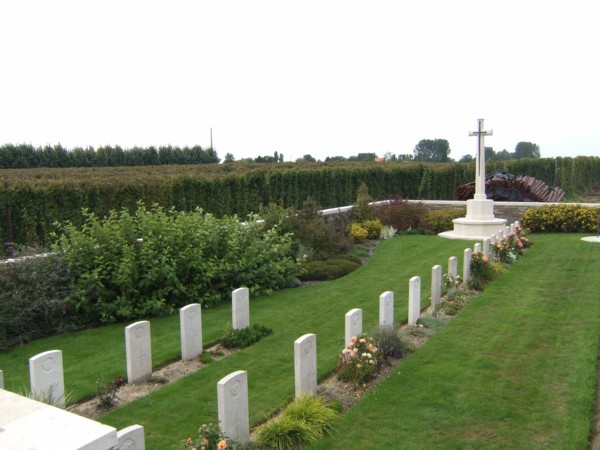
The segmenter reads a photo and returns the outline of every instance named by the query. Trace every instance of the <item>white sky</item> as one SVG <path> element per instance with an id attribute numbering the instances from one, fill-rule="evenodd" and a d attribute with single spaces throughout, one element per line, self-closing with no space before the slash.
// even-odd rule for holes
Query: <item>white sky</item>
<path id="1" fill-rule="evenodd" d="M 286 162 L 310 154 L 318 159 L 369 152 L 411 153 L 420 139 L 448 139 L 453 159 L 475 153 L 476 139 L 468 136 L 481 117 L 494 135 L 486 139 L 486 146 L 513 151 L 519 140 L 538 143 L 542 157 L 600 155 L 600 55 L 600 3 L 596 0 L 543 1 L 525 0 L 361 1 L 226 1 L 130 1 L 0 0 L 0 143 L 62 144 L 68 148 L 91 146 L 210 145 L 211 126 L 215 150 L 222 159 L 228 151 L 238 159 L 283 152 Z"/>

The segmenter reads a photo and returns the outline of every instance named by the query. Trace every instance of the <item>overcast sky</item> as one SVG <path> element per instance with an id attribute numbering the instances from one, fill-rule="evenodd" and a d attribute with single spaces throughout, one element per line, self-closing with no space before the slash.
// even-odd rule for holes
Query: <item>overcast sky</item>
<path id="1" fill-rule="evenodd" d="M 247 1 L 130 1 L 0 0 L 0 143 L 62 144 L 66 148 L 108 145 L 132 146 L 191 145 L 209 146 L 212 127 L 214 147 L 221 158 L 231 152 L 237 159 L 281 152 L 287 162 L 308 154 L 322 160 L 329 156 L 351 156 L 361 152 L 410 154 L 420 139 L 448 139 L 453 159 L 476 152 L 476 138 L 468 136 L 481 117 L 494 136 L 486 138 L 486 146 L 513 151 L 519 140 L 538 143 L 542 157 L 600 155 L 600 49 L 600 4 L 597 0 L 409 1 Z"/>

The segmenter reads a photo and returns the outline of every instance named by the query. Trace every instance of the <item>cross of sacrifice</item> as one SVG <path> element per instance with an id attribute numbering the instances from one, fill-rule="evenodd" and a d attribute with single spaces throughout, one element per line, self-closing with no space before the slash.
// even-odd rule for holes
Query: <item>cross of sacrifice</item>
<path id="1" fill-rule="evenodd" d="M 485 187 L 485 157 L 484 136 L 494 135 L 492 130 L 484 130 L 484 119 L 478 119 L 478 131 L 469 132 L 469 136 L 478 136 L 478 147 L 476 157 L 476 178 L 474 199 L 479 200 L 486 200 Z"/>

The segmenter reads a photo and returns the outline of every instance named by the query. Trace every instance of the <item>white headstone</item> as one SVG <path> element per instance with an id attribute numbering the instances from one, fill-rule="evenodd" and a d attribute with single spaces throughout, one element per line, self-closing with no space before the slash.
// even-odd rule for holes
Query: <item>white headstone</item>
<path id="1" fill-rule="evenodd" d="M 4 389 L 4 383 L 3 372 L 4 371 L 0 370 L 0 389 Z"/>
<path id="2" fill-rule="evenodd" d="M 483 240 L 483 253 L 485 257 L 489 258 L 490 254 L 490 238 L 487 238 Z"/>
<path id="3" fill-rule="evenodd" d="M 420 315 L 421 289 L 421 280 L 419 276 L 413 276 L 409 281 L 409 295 L 408 318 L 408 325 L 416 325 Z"/>
<path id="4" fill-rule="evenodd" d="M 515 228 L 519 228 L 521 227 L 520 222 L 521 221 L 517 220 L 513 223 L 515 224 Z"/>
<path id="5" fill-rule="evenodd" d="M 515 231 L 515 225 L 516 224 L 512 223 L 510 225 L 510 233 L 514 233 Z"/>
<path id="6" fill-rule="evenodd" d="M 64 381 L 62 352 L 59 350 L 53 350 L 41 353 L 29 359 L 30 380 L 31 392 L 34 398 L 39 400 L 44 399 L 57 406 L 64 406 L 65 402 L 64 391 Z"/>
<path id="7" fill-rule="evenodd" d="M 195 304 L 190 304 L 180 309 L 180 327 L 182 360 L 191 360 L 199 356 L 203 352 L 202 324 L 201 305 L 197 303 Z"/>
<path id="8" fill-rule="evenodd" d="M 504 236 L 505 238 L 509 236 L 510 232 L 510 228 L 507 226 L 505 226 L 504 229 Z"/>
<path id="9" fill-rule="evenodd" d="M 144 430 L 143 426 L 137 425 L 133 425 L 120 430 L 117 432 L 118 450 L 145 450 L 145 443 Z"/>
<path id="10" fill-rule="evenodd" d="M 464 283 L 468 283 L 470 281 L 471 277 L 471 269 L 472 249 L 468 248 L 464 250 L 463 267 L 463 281 Z"/>
<path id="11" fill-rule="evenodd" d="M 474 244 L 473 252 L 481 252 L 482 250 L 482 244 L 478 242 Z"/>
<path id="12" fill-rule="evenodd" d="M 490 237 L 490 244 L 495 244 L 497 240 L 497 236 L 498 235 L 494 234 Z"/>
<path id="13" fill-rule="evenodd" d="M 317 395 L 317 371 L 316 334 L 306 334 L 298 338 L 294 343 L 294 356 L 295 378 L 295 396 L 299 397 L 303 395 Z"/>
<path id="14" fill-rule="evenodd" d="M 125 328 L 126 360 L 127 370 L 127 379 L 128 383 L 135 383 L 143 380 L 151 376 L 152 372 L 150 322 L 146 321 L 140 321 L 130 325 Z"/>
<path id="15" fill-rule="evenodd" d="M 384 328 L 393 329 L 394 323 L 394 293 L 391 291 L 386 291 L 380 295 L 379 300 L 379 327 Z"/>
<path id="16" fill-rule="evenodd" d="M 442 265 L 435 265 L 432 269 L 431 294 L 431 306 L 435 308 L 441 303 L 442 277 L 443 279 L 442 269 Z"/>
<path id="17" fill-rule="evenodd" d="M 236 289 L 232 293 L 232 327 L 235 329 L 244 329 L 250 326 L 249 294 L 249 289 L 244 287 Z"/>
<path id="18" fill-rule="evenodd" d="M 457 277 L 457 258 L 453 256 L 449 258 L 448 263 L 448 275 L 454 279 Z M 453 286 L 449 288 L 449 293 L 452 294 L 456 292 L 456 288 Z"/>
<path id="19" fill-rule="evenodd" d="M 232 373 L 221 379 L 217 384 L 218 412 L 219 425 L 222 433 L 226 436 L 238 442 L 243 446 L 247 446 L 250 440 L 249 429 L 248 396 L 248 391 L 247 372 L 241 370 Z"/>
<path id="20" fill-rule="evenodd" d="M 345 337 L 346 347 L 350 344 L 352 337 L 359 336 L 362 332 L 362 309 L 355 308 L 351 310 L 345 314 Z"/>

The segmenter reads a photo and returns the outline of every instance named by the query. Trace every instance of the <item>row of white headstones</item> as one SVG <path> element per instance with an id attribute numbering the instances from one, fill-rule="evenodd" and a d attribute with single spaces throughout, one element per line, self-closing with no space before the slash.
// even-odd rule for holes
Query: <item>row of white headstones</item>
<path id="1" fill-rule="evenodd" d="M 217 383 L 218 417 L 221 430 L 225 435 L 246 446 L 249 442 L 247 371 L 239 370 L 228 375 Z M 42 398 L 49 395 L 56 404 L 64 406 L 64 380 L 61 350 L 51 350 L 37 355 L 29 359 L 31 393 L 35 398 Z M 129 384 L 143 381 L 152 375 L 150 321 L 140 321 L 125 327 L 125 338 L 127 378 Z M 317 391 L 316 334 L 306 334 L 294 341 L 295 387 L 295 397 L 308 394 L 315 395 Z M 192 360 L 203 353 L 201 304 L 190 304 L 180 309 L 181 356 L 183 360 Z M 463 284 L 471 280 L 470 267 L 473 252 L 481 252 L 489 258 L 492 245 L 507 238 L 520 224 L 515 222 L 498 233 L 475 244 L 473 249 L 464 249 L 463 270 Z M 243 287 L 232 291 L 232 328 L 243 329 L 250 326 L 250 303 L 248 288 Z M 409 280 L 408 325 L 416 325 L 421 313 L 421 277 L 415 276 Z M 379 299 L 379 327 L 394 328 L 394 295 L 392 291 L 382 293 Z M 362 309 L 355 308 L 345 314 L 345 341 L 348 346 L 353 337 L 362 334 Z M 431 290 L 431 306 L 435 308 L 441 303 L 443 280 L 441 264 L 432 267 Z M 138 441 L 138 448 L 143 448 L 143 427 L 136 425 L 128 429 L 128 439 Z M 448 276 L 456 280 L 458 273 L 458 259 L 453 256 L 448 259 Z M 3 388 L 3 374 L 0 369 L 0 388 Z M 457 288 L 451 287 L 450 294 Z"/>

